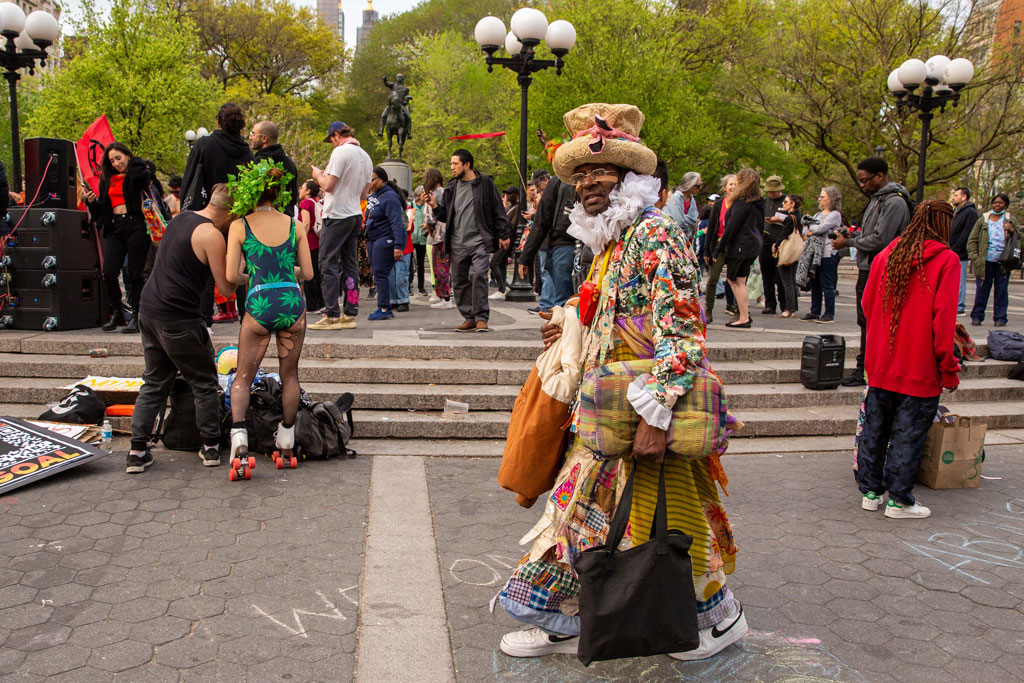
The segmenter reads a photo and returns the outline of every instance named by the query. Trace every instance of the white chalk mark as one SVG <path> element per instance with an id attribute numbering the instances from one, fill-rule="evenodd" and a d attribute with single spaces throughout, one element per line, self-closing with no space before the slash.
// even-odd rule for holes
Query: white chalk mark
<path id="1" fill-rule="evenodd" d="M 308 638 L 305 626 L 300 616 L 317 617 L 346 621 L 347 619 L 335 604 L 331 602 L 322 591 L 314 591 L 328 610 L 324 612 L 313 612 L 292 607 L 292 616 L 295 623 L 294 627 L 288 625 L 269 614 L 255 604 L 251 606 L 263 616 L 293 635 Z"/>
<path id="2" fill-rule="evenodd" d="M 451 566 L 449 570 L 450 574 L 457 582 L 480 587 L 493 586 L 500 584 L 502 578 L 499 572 L 488 564 L 480 560 L 469 558 L 459 558 Z M 464 579 L 459 574 L 472 571 L 478 567 L 482 568 L 490 573 L 490 579 L 484 582 L 472 581 Z"/>
<path id="3" fill-rule="evenodd" d="M 339 593 L 348 601 L 353 605 L 358 607 L 359 604 L 358 599 L 352 597 L 348 595 L 349 592 L 354 590 L 358 591 L 360 585 L 355 585 L 343 589 L 339 589 Z"/>
<path id="4" fill-rule="evenodd" d="M 959 568 L 968 564 L 975 559 L 947 551 L 938 549 L 934 549 L 904 541 L 904 544 L 928 558 L 932 559 L 946 567 L 951 571 L 955 571 L 981 583 L 988 585 L 990 583 Z M 954 565 L 948 563 L 936 556 L 933 552 L 939 554 L 950 555 L 964 560 Z"/>

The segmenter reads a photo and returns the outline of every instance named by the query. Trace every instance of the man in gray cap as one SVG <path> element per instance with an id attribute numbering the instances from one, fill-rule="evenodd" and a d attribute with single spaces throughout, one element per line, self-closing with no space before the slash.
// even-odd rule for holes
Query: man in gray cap
<path id="1" fill-rule="evenodd" d="M 778 300 L 786 301 L 781 279 L 776 276 L 777 263 L 772 251 L 775 245 L 780 244 L 782 237 L 783 219 L 775 216 L 781 209 L 784 198 L 783 192 L 785 188 L 781 176 L 773 175 L 767 178 L 765 185 L 763 244 L 759 260 L 762 277 L 765 302 L 762 314 L 775 314 Z"/>

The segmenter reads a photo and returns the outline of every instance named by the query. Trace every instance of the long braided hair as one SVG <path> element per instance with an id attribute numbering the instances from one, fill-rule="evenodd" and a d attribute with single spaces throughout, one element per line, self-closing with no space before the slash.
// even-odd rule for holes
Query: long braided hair
<path id="1" fill-rule="evenodd" d="M 948 246 L 949 242 L 953 210 L 951 204 L 941 200 L 930 200 L 921 203 L 917 208 L 910 222 L 899 241 L 890 253 L 887 261 L 884 282 L 883 310 L 888 309 L 890 313 L 889 348 L 893 347 L 900 315 L 907 300 L 911 279 L 918 272 L 925 286 L 930 289 L 923 272 L 923 244 L 925 240 L 934 240 Z"/>

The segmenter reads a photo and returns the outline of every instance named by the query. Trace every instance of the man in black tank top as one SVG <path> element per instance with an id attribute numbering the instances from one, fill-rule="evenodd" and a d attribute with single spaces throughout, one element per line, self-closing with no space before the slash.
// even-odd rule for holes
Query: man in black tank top
<path id="1" fill-rule="evenodd" d="M 142 292 L 139 317 L 145 364 L 143 380 L 132 418 L 131 449 L 126 460 L 126 473 L 140 473 L 154 461 L 149 449 L 155 419 L 163 409 L 175 378 L 179 372 L 190 386 L 195 399 L 196 417 L 203 444 L 199 456 L 205 466 L 219 465 L 220 420 L 219 387 L 211 337 L 203 318 L 202 298 L 211 274 L 220 292 L 231 294 L 236 288 L 226 277 L 226 249 L 225 234 L 231 221 L 229 196 L 225 184 L 213 186 L 209 203 L 203 210 L 182 212 L 170 222 L 164 235 L 149 279 Z"/>

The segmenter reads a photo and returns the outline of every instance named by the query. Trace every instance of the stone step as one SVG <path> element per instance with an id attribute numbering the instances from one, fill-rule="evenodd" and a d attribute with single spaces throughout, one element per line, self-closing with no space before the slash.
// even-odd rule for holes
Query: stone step
<path id="1" fill-rule="evenodd" d="M 299 367 L 300 382 L 336 383 L 342 385 L 361 383 L 386 384 L 443 384 L 522 385 L 533 366 L 533 360 L 488 361 L 478 360 L 396 359 L 377 358 L 361 359 L 337 359 L 303 358 Z M 40 354 L 0 353 L 0 377 L 27 377 L 81 379 L 89 375 L 120 377 L 141 377 L 145 366 L 142 358 L 129 356 L 94 358 L 87 356 L 71 356 L 57 357 Z M 268 372 L 277 372 L 278 359 L 265 357 L 262 367 Z"/>
<path id="2" fill-rule="evenodd" d="M 443 410 L 446 399 L 467 403 L 471 412 L 486 411 L 511 411 L 519 389 L 519 384 L 405 384 L 371 383 L 340 384 L 317 382 L 303 382 L 302 387 L 315 401 L 334 400 L 341 392 L 351 392 L 355 397 L 355 407 L 364 410 L 403 410 L 426 411 Z M 726 387 L 730 410 L 799 408 L 827 410 L 831 406 L 860 406 L 863 388 L 841 387 L 834 390 L 814 391 L 793 383 L 772 384 L 731 384 Z M 7 378 L 0 387 L 0 403 L 34 403 L 40 406 L 58 400 L 68 392 L 66 386 L 75 380 L 33 377 L 29 378 Z M 1024 383 L 1002 378 L 964 379 L 955 395 L 958 402 L 998 401 L 1024 401 Z M 132 402 L 133 395 L 118 395 L 109 399 L 117 402 Z"/>
<path id="3" fill-rule="evenodd" d="M 354 450 L 361 456 L 415 456 L 440 457 L 498 458 L 502 456 L 505 443 L 504 439 L 466 439 L 462 440 L 442 439 L 431 440 L 411 439 L 379 439 L 357 438 L 350 441 L 349 448 Z"/>

